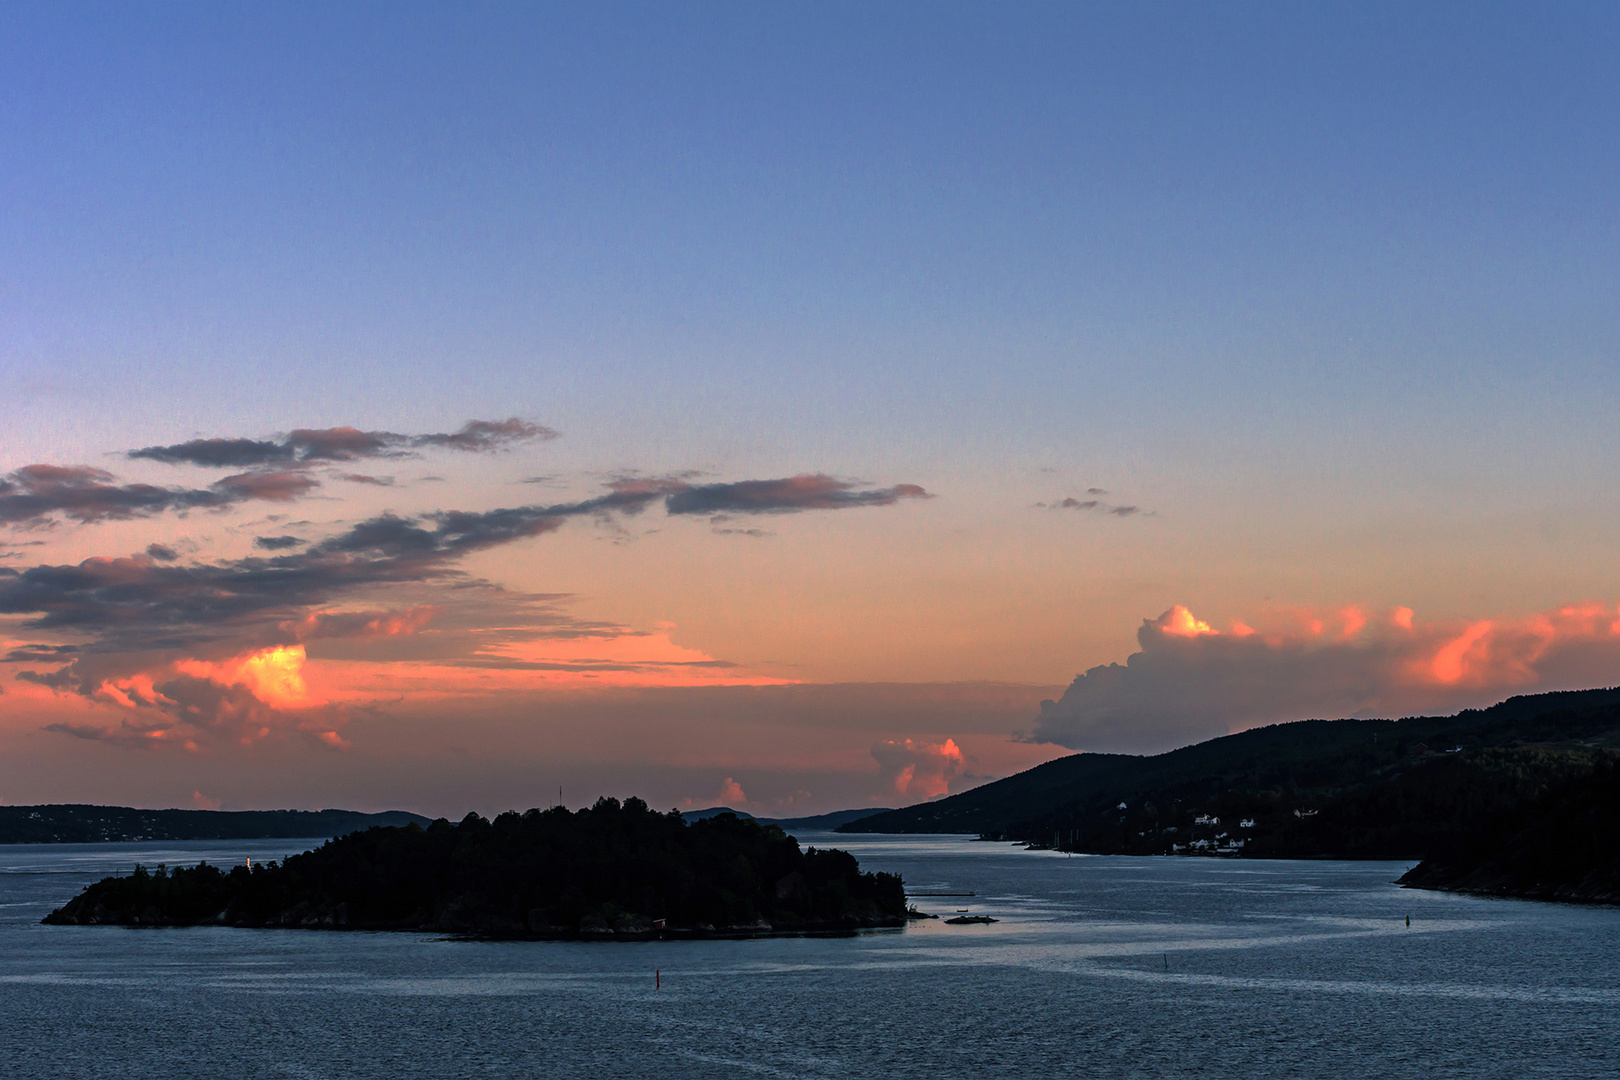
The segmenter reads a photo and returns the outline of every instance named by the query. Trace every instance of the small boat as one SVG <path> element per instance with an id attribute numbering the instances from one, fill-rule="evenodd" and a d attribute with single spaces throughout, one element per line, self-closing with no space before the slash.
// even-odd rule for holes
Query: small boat
<path id="1" fill-rule="evenodd" d="M 995 923 L 1000 920 L 984 915 L 961 915 L 944 920 L 945 924 L 952 925 L 987 924 Z"/>

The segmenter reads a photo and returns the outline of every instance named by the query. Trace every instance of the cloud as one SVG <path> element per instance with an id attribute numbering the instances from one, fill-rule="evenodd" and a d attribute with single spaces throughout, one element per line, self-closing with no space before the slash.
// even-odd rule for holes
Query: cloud
<path id="1" fill-rule="evenodd" d="M 666 498 L 666 510 L 670 515 L 732 513 L 789 513 L 807 510 L 832 510 L 866 506 L 887 506 L 908 498 L 926 499 L 933 496 L 916 484 L 899 484 L 888 488 L 857 490 L 855 484 L 822 474 L 801 474 L 788 478 L 699 485 L 684 485 Z"/>
<path id="2" fill-rule="evenodd" d="M 379 477 L 365 474 L 353 473 L 340 474 L 340 479 L 356 483 L 375 486 L 393 486 L 395 482 L 392 477 Z"/>
<path id="3" fill-rule="evenodd" d="M 717 535 L 742 535 L 759 538 L 776 535 L 766 530 L 754 527 L 740 527 L 730 524 L 734 519 L 731 515 L 723 514 L 718 514 L 710 517 L 711 532 Z"/>
<path id="4" fill-rule="evenodd" d="M 527 422 L 514 417 L 503 421 L 468 421 L 458 432 L 447 434 L 432 434 L 415 436 L 410 440 L 412 446 L 437 446 L 469 452 L 488 453 L 501 449 L 510 444 L 531 441 L 548 441 L 559 437 L 559 433 L 548 427 Z"/>
<path id="5" fill-rule="evenodd" d="M 168 446 L 152 446 L 127 452 L 128 458 L 152 460 L 170 464 L 188 464 L 216 468 L 241 468 L 289 463 L 296 458 L 296 449 L 292 444 L 237 438 L 214 438 L 193 440 Z"/>
<path id="6" fill-rule="evenodd" d="M 1179 604 L 1138 628 L 1139 649 L 1123 664 L 1099 665 L 1078 676 L 1058 701 L 1043 702 L 1029 738 L 1087 751 L 1156 752 L 1256 726 L 1299 719 L 1444 713 L 1488 704 L 1514 693 L 1613 684 L 1620 673 L 1620 610 L 1605 604 L 1581 604 L 1522 619 L 1421 623 L 1404 607 L 1375 618 L 1357 606 L 1324 615 L 1300 614 L 1281 630 L 1260 633 L 1241 621 L 1222 633 Z"/>
<path id="7" fill-rule="evenodd" d="M 953 738 L 948 738 L 942 743 L 921 742 L 909 738 L 902 740 L 889 740 L 877 743 L 871 749 L 872 757 L 878 762 L 881 781 L 899 796 L 911 798 L 931 798 L 948 793 L 952 782 L 966 774 L 966 760 Z"/>
<path id="8" fill-rule="evenodd" d="M 319 486 L 319 482 L 305 473 L 283 470 L 271 471 L 249 472 L 226 477 L 214 484 L 214 489 L 228 494 L 239 500 L 257 500 L 279 502 L 293 501 Z"/>
<path id="9" fill-rule="evenodd" d="M 365 431 L 349 426 L 321 429 L 295 429 L 279 440 L 257 440 L 241 437 L 198 439 L 166 446 L 151 446 L 127 452 L 129 458 L 219 468 L 245 468 L 300 465 L 402 456 L 412 448 L 431 447 L 478 453 L 491 453 L 519 443 L 558 438 L 557 431 L 513 417 L 502 421 L 471 420 L 456 432 L 408 435 L 384 431 Z M 377 482 L 371 477 L 358 482 Z"/>
<path id="10" fill-rule="evenodd" d="M 32 670 L 22 670 L 17 673 L 16 678 L 20 681 L 32 683 L 54 690 L 71 691 L 78 689 L 81 683 L 77 670 L 77 660 L 67 666 L 52 672 L 39 672 Z"/>
<path id="11" fill-rule="evenodd" d="M 284 628 L 302 642 L 330 639 L 358 639 L 393 638 L 415 634 L 427 627 L 438 613 L 438 608 L 422 605 L 402 611 L 313 612 L 296 622 L 284 624 Z"/>
<path id="12" fill-rule="evenodd" d="M 146 484 L 121 484 L 110 472 L 94 467 L 32 464 L 0 477 L 0 524 L 42 523 L 58 516 L 85 523 L 150 516 L 164 512 L 203 509 L 218 510 L 249 500 L 288 501 L 319 485 L 312 478 L 282 473 L 245 474 L 228 477 L 206 489 L 169 488 Z"/>
<path id="13" fill-rule="evenodd" d="M 74 566 L 40 565 L 23 570 L 0 567 L 0 615 L 30 616 L 27 626 L 101 634 L 126 647 L 179 647 L 198 639 L 208 640 L 254 619 L 284 620 L 355 590 L 377 586 L 447 580 L 460 576 L 454 565 L 469 554 L 554 532 L 574 517 L 636 515 L 661 498 L 671 513 L 684 512 L 677 501 L 695 495 L 702 501 L 742 503 L 756 512 L 837 508 L 853 505 L 882 505 L 927 494 L 913 484 L 857 493 L 847 483 L 809 475 L 786 481 L 747 481 L 694 488 L 674 478 L 619 478 L 607 483 L 607 493 L 583 501 L 471 511 L 438 511 L 411 517 L 387 513 L 360 522 L 301 551 L 207 564 L 171 565 L 148 557 L 87 559 Z M 281 541 L 270 537 L 271 551 Z"/>
<path id="14" fill-rule="evenodd" d="M 341 749 L 348 745 L 338 731 L 348 720 L 347 708 L 310 699 L 303 679 L 305 653 L 302 645 L 267 647 L 218 662 L 178 660 L 121 677 L 108 678 L 74 689 L 93 700 L 118 707 L 125 713 L 117 724 L 105 726 L 77 723 L 48 724 L 47 729 L 77 738 L 133 747 L 175 746 L 193 752 L 228 744 L 248 746 L 267 739 L 296 736 L 318 746 Z M 58 689 L 69 689 L 48 677 L 25 671 L 18 677 Z M 53 674 L 65 678 L 74 674 L 71 668 Z"/>
<path id="15" fill-rule="evenodd" d="M 577 502 L 504 508 L 482 511 L 439 511 L 413 517 L 382 514 L 295 553 L 189 566 L 160 565 L 150 558 L 91 558 L 71 567 L 42 565 L 23 570 L 0 568 L 0 615 L 31 615 L 34 628 L 63 628 L 144 637 L 154 631 L 179 631 L 180 639 L 267 614 L 286 619 L 293 610 L 325 604 L 338 595 L 363 587 L 443 579 L 457 575 L 452 565 L 468 554 L 553 532 L 573 517 L 636 514 L 660 498 L 674 498 L 686 492 L 683 482 L 664 479 L 619 479 L 608 484 L 607 494 Z"/>
<path id="16" fill-rule="evenodd" d="M 79 646 L 68 644 L 22 644 L 12 648 L 3 658 L 3 662 L 62 662 L 71 658 L 80 651 Z"/>
<path id="17" fill-rule="evenodd" d="M 181 564 L 178 545 L 154 544 L 141 556 L 87 558 L 73 565 L 0 566 L 0 616 L 45 636 L 62 635 L 73 645 L 15 647 L 7 661 L 37 665 L 14 675 L 21 682 L 111 706 L 124 715 L 104 728 L 74 722 L 52 730 L 118 745 L 202 748 L 294 734 L 341 748 L 342 710 L 292 690 L 310 648 L 322 657 L 362 664 L 402 662 L 435 665 L 427 686 L 513 687 L 523 673 L 606 682 L 658 679 L 694 683 L 766 681 L 729 670 L 735 665 L 671 643 L 667 634 L 639 634 L 626 628 L 574 619 L 558 609 L 556 596 L 511 594 L 468 576 L 460 564 L 472 554 L 553 533 L 575 518 L 617 521 L 696 492 L 710 501 L 745 501 L 755 513 L 885 504 L 927 494 L 911 484 L 873 491 L 817 476 L 695 487 L 680 475 L 615 477 L 591 499 L 474 511 L 438 510 L 410 515 L 383 513 L 311 541 L 288 535 L 258 536 L 251 557 Z M 43 498 L 58 512 L 90 520 L 183 505 L 222 506 L 245 500 L 286 501 L 308 492 L 317 482 L 297 465 L 313 456 L 358 452 L 378 442 L 343 429 L 295 433 L 288 442 L 301 456 L 286 467 L 236 472 L 202 492 L 119 484 L 103 470 L 30 467 L 5 477 L 6 494 L 36 499 L 26 513 L 39 514 Z M 526 431 L 491 424 L 464 431 L 466 439 L 442 444 L 476 452 Z M 352 610 L 385 593 L 398 610 Z M 380 695 L 399 691 L 380 674 L 368 684 Z M 265 678 L 271 669 L 289 676 L 279 683 Z M 213 460 L 229 456 L 214 446 Z"/>
<path id="18" fill-rule="evenodd" d="M 1103 502 L 1094 496 L 1108 494 L 1104 489 L 1092 488 L 1087 491 L 1089 498 L 1081 499 L 1066 497 L 1059 502 L 1035 504 L 1040 508 L 1056 510 L 1071 510 L 1098 513 L 1119 517 L 1127 517 L 1139 515 L 1156 516 L 1152 511 L 1144 511 L 1141 507 L 1131 504 L 1111 504 Z"/>
<path id="19" fill-rule="evenodd" d="M 732 806 L 745 805 L 748 801 L 747 796 L 739 783 L 728 775 L 723 782 L 716 797 L 721 805 Z"/>

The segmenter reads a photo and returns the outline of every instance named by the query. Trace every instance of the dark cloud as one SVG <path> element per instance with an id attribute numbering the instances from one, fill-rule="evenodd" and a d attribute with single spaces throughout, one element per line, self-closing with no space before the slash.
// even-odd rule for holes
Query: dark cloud
<path id="1" fill-rule="evenodd" d="M 351 482 L 376 486 L 393 486 L 395 481 L 392 477 L 379 477 L 365 474 L 351 473 L 346 473 L 340 475 L 341 479 Z"/>
<path id="2" fill-rule="evenodd" d="M 666 498 L 666 511 L 672 515 L 730 513 L 788 513 L 806 510 L 832 510 L 856 507 L 892 505 L 903 498 L 932 498 L 922 487 L 912 484 L 902 484 L 880 489 L 856 490 L 855 484 L 822 474 L 802 474 L 788 478 L 699 485 L 684 485 Z"/>
<path id="3" fill-rule="evenodd" d="M 291 444 L 238 438 L 214 438 L 193 440 L 169 446 L 152 446 L 128 452 L 128 458 L 153 460 L 169 464 L 190 464 L 215 468 L 243 468 L 292 462 L 297 454 Z"/>
<path id="4" fill-rule="evenodd" d="M 248 472 L 227 477 L 215 483 L 213 488 L 242 500 L 255 500 L 285 502 L 296 500 L 319 486 L 318 481 L 302 472 L 283 470 Z"/>
<path id="5" fill-rule="evenodd" d="M 80 679 L 76 664 L 71 664 L 66 667 L 50 672 L 38 672 L 31 670 L 22 670 L 17 673 L 16 678 L 21 681 L 33 683 L 55 690 L 77 690 L 80 686 Z"/>
<path id="6" fill-rule="evenodd" d="M 79 646 L 64 644 L 22 644 L 10 650 L 3 659 L 7 662 L 61 662 L 71 658 L 80 651 Z"/>
<path id="7" fill-rule="evenodd" d="M 92 741 L 108 741 L 108 730 L 92 725 L 58 722 L 45 725 L 43 730 L 68 735 L 72 737 Z"/>
<path id="8" fill-rule="evenodd" d="M 456 433 L 418 435 L 409 440 L 413 446 L 437 446 L 469 452 L 489 453 L 514 443 L 534 441 L 548 441 L 559 437 L 559 433 L 548 427 L 527 422 L 515 417 L 502 421 L 469 421 Z"/>
<path id="9" fill-rule="evenodd" d="M 244 683 L 190 674 L 177 674 L 154 685 L 149 696 L 120 688 L 120 693 L 135 710 L 113 727 L 68 723 L 52 723 L 44 728 L 77 738 L 131 747 L 179 746 L 192 752 L 206 745 L 249 745 L 271 737 L 301 736 L 320 746 L 338 750 L 348 746 L 337 730 L 349 719 L 345 708 L 328 705 L 307 708 L 279 708 L 266 702 Z"/>
<path id="10" fill-rule="evenodd" d="M 743 535 L 760 538 L 776 535 L 766 530 L 752 527 L 741 527 L 731 524 L 735 519 L 730 515 L 718 514 L 710 517 L 711 532 L 717 535 Z"/>
<path id="11" fill-rule="evenodd" d="M 1120 517 L 1126 517 L 1138 515 L 1154 516 L 1151 512 L 1145 511 L 1137 505 L 1119 505 L 1105 503 L 1096 498 L 1078 499 L 1074 497 L 1067 497 L 1060 501 L 1049 504 L 1038 502 L 1037 507 L 1058 510 L 1071 510 L 1100 513 Z M 1092 488 L 1086 492 L 1090 496 L 1108 494 L 1104 489 Z"/>
<path id="12" fill-rule="evenodd" d="M 282 620 L 356 589 L 445 579 L 460 575 L 453 564 L 468 554 L 556 531 L 572 517 L 636 515 L 661 498 L 671 513 L 691 512 L 680 499 L 741 504 L 753 513 L 884 504 L 927 494 L 912 484 L 864 492 L 825 477 L 802 477 L 787 481 L 751 481 L 694 488 L 679 480 L 664 478 L 622 478 L 609 482 L 607 494 L 577 502 L 504 508 L 480 512 L 442 511 L 409 518 L 387 513 L 359 523 L 300 552 L 207 564 L 179 566 L 149 558 L 96 558 L 74 565 L 40 565 L 24 570 L 0 567 L 0 615 L 32 616 L 29 625 L 41 628 L 78 629 L 156 648 L 152 633 L 165 633 L 168 647 L 209 638 L 235 625 L 267 618 Z M 261 549 L 281 550 L 284 537 L 262 537 L 255 541 Z"/>
<path id="13" fill-rule="evenodd" d="M 173 562 L 179 558 L 179 552 L 173 547 L 154 542 L 145 549 L 148 557 L 160 562 Z"/>
<path id="14" fill-rule="evenodd" d="M 132 722 L 93 737 L 144 746 L 169 739 L 212 740 L 259 730 L 306 732 L 333 746 L 337 720 L 273 709 L 240 685 L 189 672 L 154 683 L 154 674 L 184 658 L 228 658 L 248 651 L 311 641 L 327 654 L 403 658 L 415 655 L 468 666 L 519 667 L 530 661 L 499 656 L 488 647 L 533 637 L 616 636 L 624 629 L 572 622 L 552 610 L 549 597 L 489 598 L 487 585 L 468 578 L 457 564 L 470 554 L 553 532 L 575 517 L 611 519 L 640 513 L 661 500 L 666 507 L 697 489 L 709 500 L 745 501 L 752 513 L 881 504 L 925 494 L 910 484 L 871 492 L 819 477 L 694 488 L 679 478 L 620 477 L 608 483 L 604 494 L 582 501 L 478 511 L 442 511 L 408 517 L 385 513 L 293 552 L 297 537 L 259 536 L 254 543 L 271 554 L 189 566 L 151 556 L 92 558 L 75 565 L 40 565 L 22 570 L 0 567 L 0 616 L 19 616 L 32 628 L 84 636 L 90 642 L 75 654 L 30 647 L 15 658 L 35 663 L 67 663 L 53 671 L 21 670 L 18 679 L 161 716 Z M 483 589 L 482 603 L 504 605 L 506 618 L 480 623 L 468 616 L 452 617 L 434 603 L 403 613 L 324 613 L 319 609 L 381 589 L 393 599 L 415 589 L 452 597 Z M 264 486 L 235 482 L 226 498 L 270 497 L 287 478 L 303 479 L 305 474 L 283 470 L 243 476 L 267 478 Z M 559 671 L 630 670 L 618 661 L 583 658 L 556 666 Z"/>
<path id="15" fill-rule="evenodd" d="M 440 579 L 456 575 L 453 564 L 467 554 L 555 531 L 572 517 L 638 512 L 665 492 L 655 481 L 618 486 L 599 498 L 572 503 L 499 509 L 482 512 L 447 511 L 412 518 L 386 514 L 362 522 L 299 553 L 190 566 L 161 565 L 148 558 L 90 559 L 75 566 L 40 565 L 26 570 L 0 568 L 0 614 L 33 615 L 30 626 L 76 629 L 141 640 L 153 630 L 173 630 L 172 644 L 207 637 L 231 625 L 261 617 L 289 618 L 300 610 L 357 588 Z"/>
<path id="16" fill-rule="evenodd" d="M 410 448 L 443 448 L 476 453 L 491 453 L 513 444 L 557 438 L 557 431 L 513 417 L 502 421 L 470 421 L 456 432 L 407 435 L 384 431 L 365 431 L 349 426 L 324 429 L 295 429 L 280 441 L 239 438 L 199 439 L 167 446 L 151 446 L 128 452 L 130 458 L 209 467 L 242 468 L 353 461 L 368 458 L 403 456 Z"/>
<path id="17" fill-rule="evenodd" d="M 170 511 L 221 509 L 248 500 L 287 501 L 318 485 L 313 479 L 292 473 L 251 473 L 228 477 L 206 489 L 167 488 L 146 484 L 121 484 L 110 472 L 94 467 L 33 464 L 0 477 L 0 524 L 42 523 L 60 516 L 83 523 L 148 516 Z"/>

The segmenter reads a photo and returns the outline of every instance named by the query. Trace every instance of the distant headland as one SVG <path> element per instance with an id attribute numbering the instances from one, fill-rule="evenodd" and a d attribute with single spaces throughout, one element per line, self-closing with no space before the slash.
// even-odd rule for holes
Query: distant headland
<path id="1" fill-rule="evenodd" d="M 1309 720 L 1257 728 L 1153 756 L 1091 753 L 1075 754 L 948 798 L 861 818 L 838 826 L 842 833 L 967 833 L 1075 853 L 1290 858 L 1422 860 L 1401 882 L 1410 886 L 1562 901 L 1620 903 L 1620 687 L 1519 696 L 1485 709 L 1396 720 Z"/>
<path id="2" fill-rule="evenodd" d="M 334 809 L 320 810 L 217 811 L 186 809 L 157 810 L 79 804 L 54 804 L 26 806 L 0 806 L 0 844 L 89 843 L 333 837 L 375 826 L 429 825 L 430 818 L 403 811 L 368 813 Z"/>
<path id="3" fill-rule="evenodd" d="M 778 827 L 724 813 L 689 823 L 677 812 L 657 813 L 639 799 L 603 799 L 588 809 L 508 812 L 490 821 L 471 813 L 457 825 L 445 820 L 357 831 L 280 862 L 225 870 L 205 864 L 176 870 L 136 868 L 134 874 L 100 880 L 42 921 L 60 925 L 288 927 L 310 929 L 435 931 L 491 937 L 619 939 L 690 936 L 743 936 L 901 926 L 907 919 L 903 886 L 898 875 L 862 872 L 852 854 L 836 850 L 803 849 Z"/>

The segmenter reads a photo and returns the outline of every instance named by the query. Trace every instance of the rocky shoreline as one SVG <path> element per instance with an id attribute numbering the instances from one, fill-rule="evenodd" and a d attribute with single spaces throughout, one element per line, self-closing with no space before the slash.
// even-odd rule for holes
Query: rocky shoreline
<path id="1" fill-rule="evenodd" d="M 1405 887 L 1490 897 L 1592 905 L 1620 905 L 1620 882 L 1613 871 L 1596 873 L 1577 881 L 1526 879 L 1523 875 L 1497 865 L 1488 865 L 1459 868 L 1432 864 L 1426 860 L 1399 878 L 1397 883 Z"/>
<path id="2" fill-rule="evenodd" d="M 264 919 L 226 910 L 204 918 L 177 918 L 152 905 L 141 909 L 111 908 L 102 903 L 86 903 L 83 894 L 41 920 L 46 925 L 163 929 L 210 927 L 328 931 L 433 933 L 493 940 L 596 941 L 700 940 L 848 934 L 864 930 L 900 928 L 919 916 L 867 915 L 835 919 L 791 920 L 774 923 L 761 919 L 750 923 L 718 926 L 706 922 L 676 927 L 640 914 L 623 914 L 612 920 L 588 918 L 575 927 L 548 924 L 539 912 L 527 922 L 486 917 L 459 918 L 451 911 L 436 918 L 381 922 L 354 920 L 346 903 L 315 908 L 304 903 Z"/>

